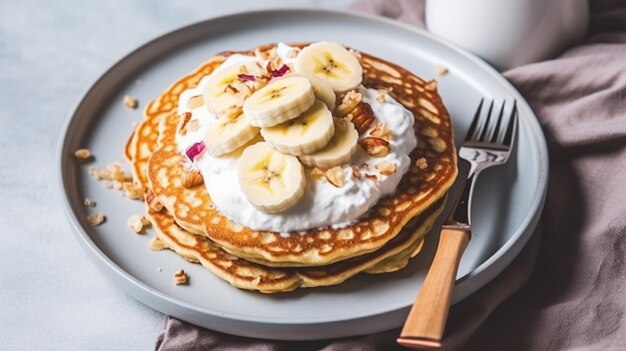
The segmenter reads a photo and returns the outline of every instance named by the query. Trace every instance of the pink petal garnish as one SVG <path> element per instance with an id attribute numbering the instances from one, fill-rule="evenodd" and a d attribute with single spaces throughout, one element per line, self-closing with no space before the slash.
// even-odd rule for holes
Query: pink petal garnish
<path id="1" fill-rule="evenodd" d="M 243 74 L 238 74 L 238 78 L 242 81 L 255 81 L 256 79 L 257 78 L 253 75 Z"/>
<path id="2" fill-rule="evenodd" d="M 289 71 L 289 67 L 285 64 L 283 64 L 283 66 L 277 70 L 275 71 L 273 70 L 269 73 L 271 73 L 272 77 L 281 77 Z"/>
<path id="3" fill-rule="evenodd" d="M 205 144 L 201 141 L 196 143 L 195 143 L 190 146 L 186 149 L 186 154 L 187 156 L 192 162 L 196 160 L 194 159 L 205 151 Z"/>

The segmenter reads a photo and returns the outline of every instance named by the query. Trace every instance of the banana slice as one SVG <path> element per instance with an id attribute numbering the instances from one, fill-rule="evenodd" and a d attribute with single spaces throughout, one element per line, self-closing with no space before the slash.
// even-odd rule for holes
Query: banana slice
<path id="1" fill-rule="evenodd" d="M 342 118 L 335 118 L 335 133 L 333 137 L 324 148 L 314 153 L 307 155 L 299 156 L 300 161 L 305 165 L 312 167 L 317 167 L 325 169 L 340 165 L 348 162 L 357 149 L 358 137 L 358 133 L 352 122 Z"/>
<path id="2" fill-rule="evenodd" d="M 301 76 L 306 78 L 311 82 L 312 86 L 316 99 L 324 102 L 331 111 L 335 110 L 336 104 L 336 94 L 330 86 L 324 81 L 312 75 L 308 74 L 297 73 L 293 73 L 288 76 Z"/>
<path id="3" fill-rule="evenodd" d="M 204 141 L 205 146 L 208 153 L 214 156 L 219 156 L 231 152 L 244 145 L 258 135 L 259 129 L 250 125 L 244 113 L 235 117 L 229 116 L 220 117 L 213 125 L 209 127 L 205 136 Z"/>
<path id="4" fill-rule="evenodd" d="M 264 87 L 258 90 L 245 100 L 243 106 L 243 110 L 250 120 L 251 125 L 259 127 L 270 127 L 287 121 L 293 119 L 309 109 L 315 101 L 315 97 L 311 83 L 306 78 L 294 76 L 272 81 Z"/>
<path id="5" fill-rule="evenodd" d="M 305 47 L 298 55 L 295 64 L 295 72 L 314 76 L 327 83 L 335 92 L 344 92 L 352 89 L 358 86 L 362 80 L 362 68 L 359 62 L 346 48 L 339 44 L 330 42 L 318 42 Z"/>
<path id="6" fill-rule="evenodd" d="M 298 202 L 304 193 L 306 182 L 303 166 L 295 156 L 287 155 L 275 150 L 266 142 L 260 142 L 246 148 L 237 162 L 237 168 L 239 184 L 245 196 L 253 206 L 261 211 L 269 213 L 276 213 L 284 211 Z"/>
<path id="7" fill-rule="evenodd" d="M 223 68 L 215 72 L 207 81 L 203 93 L 203 98 L 204 102 L 212 113 L 219 117 L 230 115 L 239 107 L 241 107 L 243 102 L 243 97 L 252 91 L 246 90 L 247 86 L 240 81 L 238 76 L 241 72 L 245 72 L 250 75 L 261 75 L 260 69 L 255 63 L 245 62 Z"/>
<path id="8" fill-rule="evenodd" d="M 261 129 L 261 134 L 266 141 L 279 151 L 298 156 L 312 153 L 320 149 L 325 147 L 334 134 L 335 130 L 332 114 L 326 105 L 320 101 L 315 101 L 312 107 L 300 116 L 294 119 L 275 126 Z"/>

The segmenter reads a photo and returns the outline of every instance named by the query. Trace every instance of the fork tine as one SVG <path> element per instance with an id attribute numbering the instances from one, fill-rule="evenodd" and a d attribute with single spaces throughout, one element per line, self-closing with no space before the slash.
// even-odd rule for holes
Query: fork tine
<path id="1" fill-rule="evenodd" d="M 512 143 L 516 131 L 517 125 L 517 120 L 518 116 L 517 111 L 516 101 L 514 99 L 513 104 L 513 105 L 506 132 L 502 144 L 508 147 L 510 147 Z"/>
<path id="2" fill-rule="evenodd" d="M 486 119 L 481 124 L 481 129 L 479 133 L 476 137 L 475 140 L 480 141 L 485 141 L 486 133 L 489 127 L 493 108 L 494 104 L 494 100 L 491 100 L 491 102 L 488 109 Z"/>
<path id="3" fill-rule="evenodd" d="M 466 141 L 472 140 L 476 130 L 481 112 L 482 106 L 485 98 L 481 98 L 480 102 L 474 116 L 470 126 L 466 135 L 465 140 Z"/>
<path id="4" fill-rule="evenodd" d="M 496 142 L 500 133 L 500 129 L 502 125 L 502 121 L 504 116 L 504 111 L 506 103 L 504 100 L 501 105 L 497 120 L 497 121 L 494 128 L 490 130 L 488 136 L 487 141 L 494 143 Z"/>

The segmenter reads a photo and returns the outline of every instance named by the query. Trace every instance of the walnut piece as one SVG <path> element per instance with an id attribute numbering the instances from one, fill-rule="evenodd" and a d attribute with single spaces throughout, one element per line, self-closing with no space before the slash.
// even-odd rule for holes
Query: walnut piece
<path id="1" fill-rule="evenodd" d="M 379 90 L 379 93 L 376 99 L 376 101 L 380 104 L 382 104 L 386 102 L 387 98 L 387 93 L 385 92 L 380 92 Z"/>
<path id="2" fill-rule="evenodd" d="M 362 94 L 356 90 L 351 90 L 346 93 L 343 97 L 341 103 L 335 108 L 334 115 L 341 117 L 345 116 L 353 111 L 362 100 Z"/>
<path id="3" fill-rule="evenodd" d="M 391 131 L 390 130 L 385 122 L 379 122 L 372 130 L 370 133 L 371 136 L 376 137 L 389 141 L 392 139 Z"/>
<path id="4" fill-rule="evenodd" d="M 139 234 L 143 234 L 144 232 L 144 228 L 150 225 L 150 221 L 144 216 L 136 215 L 132 215 L 128 220 L 128 224 L 131 229 L 136 233 Z"/>
<path id="5" fill-rule="evenodd" d="M 380 174 L 383 175 L 387 176 L 395 173 L 396 171 L 396 164 L 385 160 L 383 160 L 375 165 L 375 168 L 379 170 Z"/>
<path id="6" fill-rule="evenodd" d="M 415 163 L 415 164 L 418 168 L 422 170 L 427 168 L 428 166 L 427 161 L 424 157 L 420 157 L 422 158 L 417 159 Z"/>
<path id="7" fill-rule="evenodd" d="M 365 176 L 368 180 L 375 181 L 379 178 L 375 175 L 371 174 L 366 174 Z"/>
<path id="8" fill-rule="evenodd" d="M 197 170 L 186 170 L 182 172 L 181 180 L 182 186 L 185 188 L 190 189 L 197 186 L 202 185 L 204 182 L 202 174 Z"/>
<path id="9" fill-rule="evenodd" d="M 174 283 L 177 285 L 187 284 L 188 282 L 188 277 L 186 273 L 183 269 L 181 269 L 175 273 L 174 276 Z"/>
<path id="10" fill-rule="evenodd" d="M 145 193 L 145 200 L 150 208 L 151 209 L 156 212 L 159 212 L 163 210 L 163 206 L 158 200 L 156 196 L 152 191 L 148 189 Z"/>
<path id="11" fill-rule="evenodd" d="M 372 124 L 376 119 L 373 111 L 370 105 L 364 102 L 360 102 L 348 115 L 355 127 L 361 136 L 369 129 Z"/>
<path id="12" fill-rule="evenodd" d="M 83 148 L 79 149 L 77 149 L 74 153 L 75 156 L 78 161 L 82 162 L 86 162 L 91 160 L 92 159 L 92 155 L 89 149 Z"/>
<path id="13" fill-rule="evenodd" d="M 96 202 L 90 198 L 88 197 L 86 197 L 83 202 L 86 207 L 94 207 L 96 206 Z"/>
<path id="14" fill-rule="evenodd" d="M 448 70 L 446 66 L 442 65 L 438 65 L 436 68 L 436 73 L 441 76 L 442 76 L 448 73 Z"/>
<path id="15" fill-rule="evenodd" d="M 134 97 L 130 95 L 126 95 L 123 100 L 126 107 L 133 109 L 136 109 L 138 106 L 138 100 Z"/>
<path id="16" fill-rule="evenodd" d="M 319 168 L 318 167 L 314 167 L 311 172 L 311 174 L 312 178 L 316 180 L 320 180 L 325 178 L 325 172 Z"/>
<path id="17" fill-rule="evenodd" d="M 377 157 L 382 157 L 386 156 L 389 152 L 389 142 L 381 138 L 375 137 L 366 137 L 359 140 L 359 143 L 368 154 Z"/>
<path id="18" fill-rule="evenodd" d="M 334 186 L 339 188 L 339 187 L 343 186 L 344 182 L 343 174 L 341 166 L 337 166 L 327 170 L 325 173 L 327 181 Z"/>
<path id="19" fill-rule="evenodd" d="M 96 212 L 98 213 L 91 214 L 86 216 L 86 219 L 88 223 L 92 226 L 97 226 L 103 223 L 105 219 L 105 216 L 100 212 Z"/>
<path id="20" fill-rule="evenodd" d="M 360 169 L 357 167 L 352 167 L 352 173 L 353 177 L 357 179 L 361 179 L 362 177 L 362 175 Z"/>
<path id="21" fill-rule="evenodd" d="M 158 251 L 165 249 L 167 249 L 167 247 L 165 243 L 159 238 L 158 237 L 154 237 L 149 241 L 148 246 L 151 250 Z"/>

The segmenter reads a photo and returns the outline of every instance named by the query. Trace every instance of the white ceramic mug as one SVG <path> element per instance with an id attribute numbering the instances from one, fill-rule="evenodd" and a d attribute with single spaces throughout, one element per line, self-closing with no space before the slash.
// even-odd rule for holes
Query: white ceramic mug
<path id="1" fill-rule="evenodd" d="M 426 0 L 426 23 L 428 30 L 480 56 L 500 70 L 504 70 L 514 67 L 551 58 L 557 55 L 565 49 L 583 39 L 587 31 L 589 11 L 587 0 Z"/>

